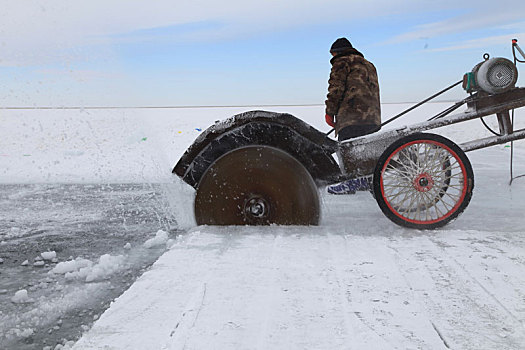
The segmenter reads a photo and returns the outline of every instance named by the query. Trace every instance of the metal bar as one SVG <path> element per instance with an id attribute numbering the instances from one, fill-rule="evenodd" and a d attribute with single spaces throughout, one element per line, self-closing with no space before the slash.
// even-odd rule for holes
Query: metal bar
<path id="1" fill-rule="evenodd" d="M 488 147 L 509 142 L 519 140 L 525 138 L 525 129 L 520 129 L 510 134 L 501 136 L 494 136 L 472 141 L 460 144 L 460 148 L 464 151 L 467 152 Z"/>
<path id="2" fill-rule="evenodd" d="M 516 42 L 513 42 L 514 47 L 518 50 L 524 59 L 525 59 L 525 54 L 517 43 L 517 39 Z"/>
<path id="3" fill-rule="evenodd" d="M 487 107 L 477 110 L 468 110 L 462 113 L 455 114 L 447 117 L 425 122 L 419 123 L 409 127 L 410 130 L 415 132 L 429 130 L 453 124 L 478 118 L 494 114 L 500 113 L 507 110 L 518 108 L 525 106 L 525 97 L 522 98 Z"/>
<path id="4" fill-rule="evenodd" d="M 475 119 L 489 115 L 500 113 L 504 111 L 522 107 L 525 106 L 525 89 L 519 89 L 517 97 L 509 101 L 503 102 L 478 109 L 470 108 L 463 112 L 430 121 L 426 121 L 409 126 L 402 127 L 397 129 L 384 131 L 345 141 L 339 143 L 340 148 L 354 147 L 375 142 L 380 142 L 385 139 L 407 135 L 411 133 L 424 131 L 446 126 L 461 122 Z"/>
<path id="5" fill-rule="evenodd" d="M 457 109 L 465 104 L 469 98 L 458 102 L 457 102 L 453 105 L 447 109 L 437 114 L 428 120 L 429 121 L 442 118 L 448 115 Z"/>
<path id="6" fill-rule="evenodd" d="M 510 117 L 509 111 L 508 110 L 497 114 L 497 118 L 499 126 L 500 133 L 501 135 L 505 135 L 512 134 L 513 132 L 513 126 Z"/>
<path id="7" fill-rule="evenodd" d="M 406 110 L 391 118 L 381 124 L 381 126 L 387 125 L 389 123 L 399 118 L 409 112 L 440 95 L 456 86 L 460 84 L 464 80 L 460 80 L 452 85 L 431 96 L 415 105 Z"/>

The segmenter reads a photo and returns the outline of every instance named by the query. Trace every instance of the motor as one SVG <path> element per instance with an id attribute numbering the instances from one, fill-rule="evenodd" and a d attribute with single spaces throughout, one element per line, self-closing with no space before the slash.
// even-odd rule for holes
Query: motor
<path id="1" fill-rule="evenodd" d="M 481 91 L 491 94 L 497 94 L 505 92 L 515 87 L 518 77 L 518 72 L 515 64 L 511 61 L 505 58 L 500 57 L 494 58 L 490 58 L 489 54 L 485 53 L 483 57 L 485 61 L 479 63 L 473 68 L 471 72 L 466 73 L 463 78 L 463 88 L 469 93 Z"/>

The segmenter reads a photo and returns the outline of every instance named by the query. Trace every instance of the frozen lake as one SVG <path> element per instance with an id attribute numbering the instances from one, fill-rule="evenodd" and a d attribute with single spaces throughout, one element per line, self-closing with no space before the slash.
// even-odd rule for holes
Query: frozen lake
<path id="1" fill-rule="evenodd" d="M 143 348 L 265 348 L 367 348 L 372 349 L 447 348 L 520 349 L 524 347 L 525 294 L 525 178 L 519 179 L 509 188 L 508 162 L 510 150 L 507 144 L 469 153 L 476 181 L 472 202 L 461 216 L 441 230 L 423 232 L 401 228 L 386 219 L 369 193 L 359 193 L 353 196 L 328 196 L 322 191 L 322 221 L 319 227 L 216 228 L 195 226 L 192 215 L 193 191 L 171 174 L 171 168 L 200 131 L 216 121 L 246 110 L 241 108 L 142 110 L 4 110 L 0 116 L 0 259 L 0 334 L 0 349 L 38 349 L 80 339 L 76 348 L 96 348 L 106 345 L 122 350 L 141 343 Z M 457 142 L 489 135 L 478 120 L 438 131 Z M 291 113 L 323 131 L 323 107 L 276 107 L 271 110 Z M 422 121 L 450 104 L 430 104 L 403 122 Z M 525 173 L 525 146 L 516 142 L 515 174 Z M 384 119 L 403 109 L 405 105 L 383 105 Z M 50 252 L 55 252 L 57 261 L 35 259 Z M 26 290 L 28 295 L 15 297 L 15 292 Z M 523 125 L 522 114 L 517 114 L 517 125 Z M 494 118 L 486 118 L 494 126 Z"/>

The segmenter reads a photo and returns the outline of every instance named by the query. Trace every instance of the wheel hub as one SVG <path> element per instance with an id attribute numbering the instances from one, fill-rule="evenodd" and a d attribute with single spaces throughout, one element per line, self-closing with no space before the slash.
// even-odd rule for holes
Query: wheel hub
<path id="1" fill-rule="evenodd" d="M 268 217 L 270 211 L 270 207 L 268 202 L 261 196 L 255 195 L 246 200 L 244 206 L 244 213 L 246 218 L 250 221 L 257 221 Z"/>
<path id="2" fill-rule="evenodd" d="M 431 190 L 434 185 L 434 182 L 432 178 L 427 172 L 420 174 L 415 178 L 414 183 L 414 187 L 417 191 L 422 192 L 426 192 L 430 190 Z"/>

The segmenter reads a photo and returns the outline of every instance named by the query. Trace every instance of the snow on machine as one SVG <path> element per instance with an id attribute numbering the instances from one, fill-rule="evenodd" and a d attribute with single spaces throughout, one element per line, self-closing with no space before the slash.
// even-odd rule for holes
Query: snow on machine
<path id="1" fill-rule="evenodd" d="M 525 129 L 513 130 L 513 117 L 509 111 L 525 106 L 525 88 L 515 87 L 517 76 L 515 48 L 525 57 L 517 44 L 517 40 L 513 40 L 514 62 L 504 58 L 491 58 L 485 53 L 484 61 L 478 64 L 458 82 L 383 123 L 385 125 L 424 103 L 461 83 L 469 96 L 426 121 L 412 125 L 339 142 L 290 114 L 256 111 L 246 112 L 216 123 L 203 132 L 186 151 L 172 171 L 196 190 L 194 209 L 197 224 L 218 225 L 317 225 L 321 215 L 317 188 L 354 178 L 373 175 L 373 194 L 383 213 L 397 225 L 419 229 L 431 229 L 443 226 L 463 212 L 471 199 L 474 183 L 473 171 L 466 152 L 525 138 Z M 461 122 L 494 114 L 498 117 L 499 132 L 492 131 L 495 135 L 457 145 L 448 138 L 425 131 Z M 466 104 L 468 108 L 460 113 L 452 114 L 456 109 Z M 339 166 L 333 157 L 334 152 L 340 158 Z"/>

